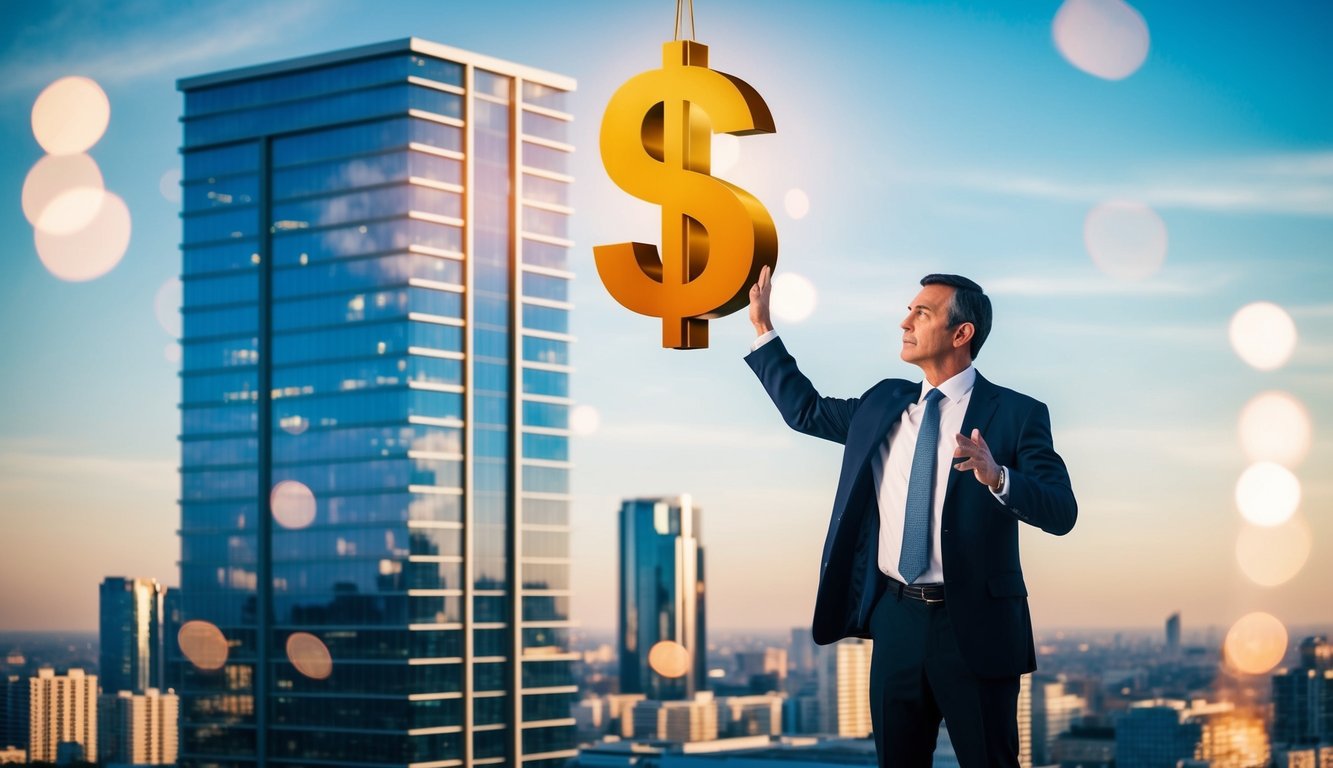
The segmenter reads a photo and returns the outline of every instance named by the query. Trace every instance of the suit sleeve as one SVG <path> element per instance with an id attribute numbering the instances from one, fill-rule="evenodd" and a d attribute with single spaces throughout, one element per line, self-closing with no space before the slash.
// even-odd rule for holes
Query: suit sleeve
<path id="1" fill-rule="evenodd" d="M 1073 529 L 1077 516 L 1077 506 L 1066 466 L 1061 458 L 1054 450 L 1048 408 L 1038 401 L 1028 413 L 1021 428 L 1017 447 L 1015 466 L 1010 468 L 1007 509 L 1020 520 L 1055 535 L 1064 535 Z"/>
<path id="2" fill-rule="evenodd" d="M 838 443 L 845 443 L 849 427 L 860 400 L 822 397 L 809 380 L 799 369 L 780 338 L 775 338 L 747 355 L 745 360 L 757 376 L 787 424 L 796 431 Z"/>

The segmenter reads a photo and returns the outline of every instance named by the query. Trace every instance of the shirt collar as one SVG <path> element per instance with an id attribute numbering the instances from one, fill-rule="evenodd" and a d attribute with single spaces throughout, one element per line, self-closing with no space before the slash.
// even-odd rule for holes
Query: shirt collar
<path id="1" fill-rule="evenodd" d="M 974 366 L 969 365 L 966 369 L 940 384 L 938 388 L 946 399 L 952 402 L 957 402 L 963 397 L 970 393 L 974 386 L 977 376 L 977 372 Z M 917 404 L 924 402 L 925 396 L 932 388 L 928 381 L 923 380 Z"/>

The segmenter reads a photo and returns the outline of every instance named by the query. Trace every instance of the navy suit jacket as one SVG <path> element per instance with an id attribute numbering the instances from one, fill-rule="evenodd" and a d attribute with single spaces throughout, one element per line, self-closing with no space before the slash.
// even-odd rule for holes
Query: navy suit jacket
<path id="1" fill-rule="evenodd" d="M 1053 448 L 1048 408 L 1038 400 L 992 384 L 978 374 L 963 422 L 963 434 L 979 429 L 998 464 L 1008 467 L 1008 505 L 1002 503 L 969 473 L 951 471 L 943 507 L 941 541 L 946 601 L 962 655 L 975 674 L 984 677 L 1016 676 L 1036 669 L 1031 621 L 1019 555 L 1018 522 L 1028 523 L 1058 536 L 1071 531 L 1078 511 L 1065 465 Z M 904 410 L 921 396 L 921 383 L 897 379 L 882 380 L 858 399 L 823 398 L 802 373 L 780 339 L 774 339 L 745 357 L 789 426 L 798 431 L 845 445 L 841 470 L 822 558 L 812 629 L 815 642 L 825 645 L 847 637 L 870 637 L 870 613 L 886 582 L 878 570 L 879 509 L 871 462 Z"/>

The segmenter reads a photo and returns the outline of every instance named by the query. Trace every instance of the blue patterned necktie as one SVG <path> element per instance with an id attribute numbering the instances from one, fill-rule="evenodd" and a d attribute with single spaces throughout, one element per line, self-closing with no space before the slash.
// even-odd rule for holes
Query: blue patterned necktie
<path id="1" fill-rule="evenodd" d="M 939 431 L 939 401 L 944 395 L 937 389 L 932 389 L 925 397 L 925 407 L 915 447 L 907 493 L 902 543 L 898 570 L 906 583 L 911 584 L 927 570 L 931 519 L 933 510 L 932 497 L 935 484 Z"/>

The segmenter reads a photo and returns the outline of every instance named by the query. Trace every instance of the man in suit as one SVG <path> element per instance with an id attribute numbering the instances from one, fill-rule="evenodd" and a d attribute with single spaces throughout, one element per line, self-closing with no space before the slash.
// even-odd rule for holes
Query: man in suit
<path id="1" fill-rule="evenodd" d="M 1059 536 L 1071 531 L 1078 513 L 1067 470 L 1053 447 L 1048 409 L 1039 401 L 988 382 L 971 365 L 991 329 L 991 303 L 977 283 L 955 275 L 927 275 L 902 322 L 902 359 L 921 368 L 925 382 L 886 378 L 855 399 L 822 398 L 775 334 L 769 315 L 770 273 L 766 266 L 750 294 L 750 318 L 758 336 L 746 358 L 786 421 L 795 430 L 845 445 L 841 470 L 823 554 L 812 629 L 816 643 L 827 644 L 848 637 L 872 637 L 871 712 L 880 766 L 930 767 L 940 720 L 944 719 L 962 768 L 1018 765 L 1017 700 L 1021 675 L 1036 669 L 1032 630 L 1018 548 L 1018 523 L 1023 522 Z"/>

